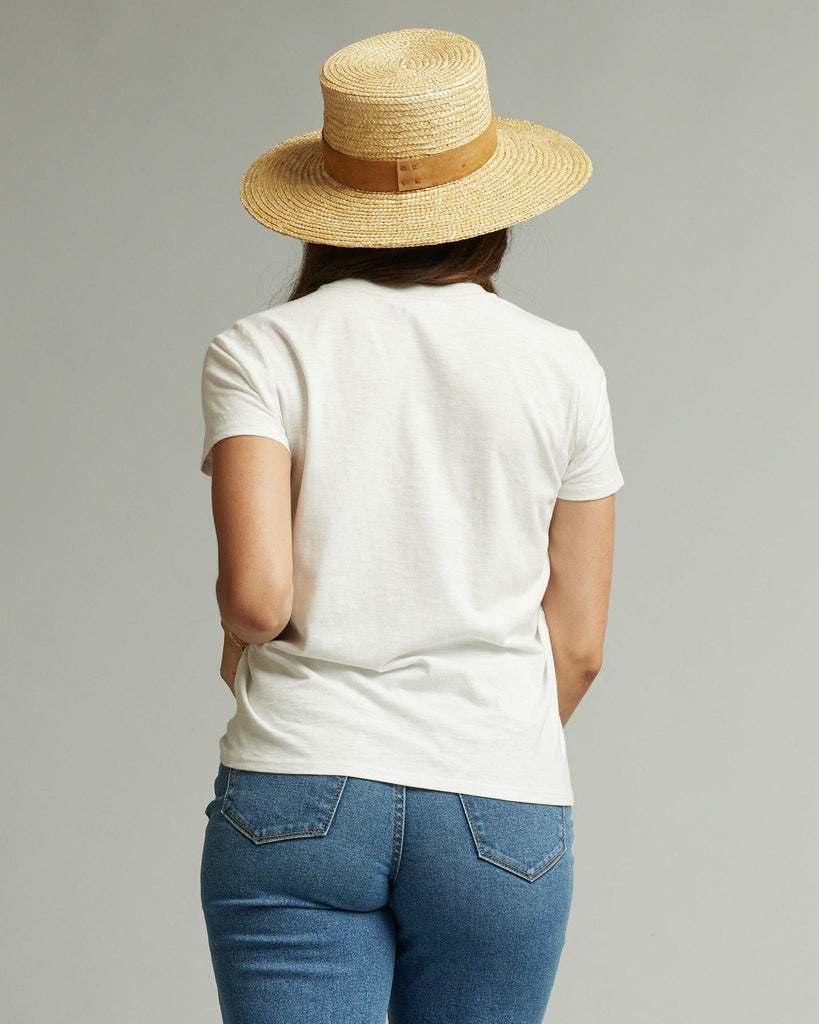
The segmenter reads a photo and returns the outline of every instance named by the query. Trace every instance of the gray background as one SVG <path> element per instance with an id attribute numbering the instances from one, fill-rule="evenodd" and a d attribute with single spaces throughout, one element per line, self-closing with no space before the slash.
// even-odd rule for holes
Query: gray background
<path id="1" fill-rule="evenodd" d="M 606 368 L 624 489 L 618 494 L 614 577 L 604 668 L 565 730 L 575 790 L 575 894 L 567 941 L 547 1018 L 556 1024 L 809 1021 L 815 1008 L 816 835 L 815 684 L 817 437 L 816 198 L 816 7 L 806 3 L 443 3 L 322 4 L 87 1 L 17 4 L 3 18 L 3 440 L 4 813 L 3 1005 L 11 1022 L 220 1021 L 198 893 L 199 856 L 222 734 L 234 701 L 218 674 L 222 637 L 215 598 L 216 554 L 208 479 L 197 469 L 201 443 L 200 366 L 208 341 L 235 319 L 283 297 L 297 268 L 300 244 L 261 228 L 241 207 L 237 189 L 246 166 L 270 145 L 322 125 L 319 64 L 341 46 L 379 32 L 412 26 L 457 30 L 482 46 L 496 113 L 551 125 L 580 142 L 595 164 L 591 180 L 573 199 L 518 227 L 498 282 L 503 297 L 582 333 Z"/>

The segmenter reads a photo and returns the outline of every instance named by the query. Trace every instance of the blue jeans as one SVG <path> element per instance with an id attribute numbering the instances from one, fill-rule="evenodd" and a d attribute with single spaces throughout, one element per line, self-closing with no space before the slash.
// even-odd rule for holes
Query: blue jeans
<path id="1" fill-rule="evenodd" d="M 225 1024 L 385 1024 L 429 1024 L 542 1024 L 564 944 L 573 888 L 573 825 L 570 806 L 525 803 L 386 783 L 349 776 L 272 773 L 220 766 L 207 816 L 201 865 L 201 898 L 222 1018 Z"/>

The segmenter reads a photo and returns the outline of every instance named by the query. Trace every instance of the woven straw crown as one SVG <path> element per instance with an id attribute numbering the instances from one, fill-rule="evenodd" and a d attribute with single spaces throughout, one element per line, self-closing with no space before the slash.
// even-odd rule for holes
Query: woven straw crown
<path id="1" fill-rule="evenodd" d="M 411 30 L 380 36 L 349 46 L 329 58 L 320 70 L 320 84 L 324 101 L 324 135 L 329 145 L 345 153 L 371 159 L 398 158 L 433 154 L 460 146 L 484 132 L 492 115 L 484 58 L 475 43 L 454 33 Z"/>
<path id="2" fill-rule="evenodd" d="M 433 244 L 478 235 L 517 223 L 550 208 L 579 189 L 591 174 L 591 162 L 581 148 L 568 137 L 532 122 L 496 117 L 491 101 L 484 58 L 476 43 L 456 33 L 432 29 L 406 29 L 374 36 L 344 47 L 325 61 L 318 76 L 324 104 L 323 128 L 280 143 L 260 156 L 247 170 L 241 184 L 241 201 L 256 220 L 272 230 L 304 240 L 336 245 L 382 247 Z"/>

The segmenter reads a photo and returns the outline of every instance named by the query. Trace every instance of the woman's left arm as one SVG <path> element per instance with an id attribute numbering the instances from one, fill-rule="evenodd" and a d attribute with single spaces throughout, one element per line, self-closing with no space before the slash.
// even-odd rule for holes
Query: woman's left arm
<path id="1" fill-rule="evenodd" d="M 218 441 L 212 448 L 213 468 L 212 497 L 214 521 L 217 535 L 219 568 L 216 591 L 224 635 L 220 675 L 234 694 L 234 677 L 243 652 L 226 633 L 229 628 L 244 642 L 263 644 L 278 636 L 289 622 L 293 599 L 293 569 L 290 482 L 290 453 L 283 444 L 267 437 L 254 435 L 233 435 Z"/>

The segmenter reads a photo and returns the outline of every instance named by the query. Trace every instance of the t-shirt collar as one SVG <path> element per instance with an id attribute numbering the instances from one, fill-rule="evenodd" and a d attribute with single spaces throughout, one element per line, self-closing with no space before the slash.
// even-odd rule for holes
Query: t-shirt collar
<path id="1" fill-rule="evenodd" d="M 490 295 L 478 282 L 462 281 L 442 285 L 434 285 L 414 282 L 410 283 L 376 282 L 356 277 L 347 277 L 327 283 L 320 288 L 333 288 L 377 292 L 392 292 L 402 294 L 424 294 L 461 295 L 468 296 L 480 293 Z"/>

